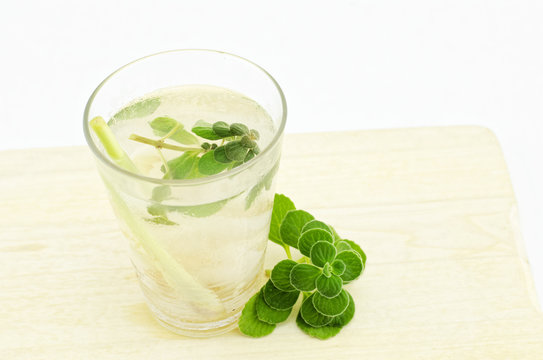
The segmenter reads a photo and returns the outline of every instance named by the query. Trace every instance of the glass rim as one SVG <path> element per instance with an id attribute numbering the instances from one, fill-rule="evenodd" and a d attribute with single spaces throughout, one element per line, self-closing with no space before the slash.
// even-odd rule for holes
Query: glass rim
<path id="1" fill-rule="evenodd" d="M 118 68 L 105 78 L 96 88 L 91 95 L 86 104 L 83 117 L 83 124 L 84 134 L 87 144 L 95 156 L 103 163 L 115 171 L 128 176 L 136 178 L 143 181 L 166 185 L 191 185 L 202 184 L 211 182 L 226 178 L 239 173 L 251 167 L 264 155 L 270 152 L 279 141 L 283 133 L 286 124 L 287 110 L 286 100 L 283 92 L 277 81 L 263 68 L 259 65 L 243 57 L 227 52 L 209 49 L 179 49 L 162 51 L 145 56 L 132 61 Z M 253 159 L 257 161 L 249 161 L 232 169 L 216 174 L 193 179 L 161 179 L 147 176 L 129 171 L 117 165 L 102 152 L 98 148 L 91 135 L 89 123 L 89 112 L 95 98 L 103 86 L 112 78 L 117 74 L 132 65 L 153 57 L 175 53 L 182 53 L 185 52 L 196 52 L 227 55 L 227 56 L 238 59 L 256 68 L 262 72 L 271 80 L 281 98 L 282 115 L 279 126 L 272 139 L 268 145 Z"/>

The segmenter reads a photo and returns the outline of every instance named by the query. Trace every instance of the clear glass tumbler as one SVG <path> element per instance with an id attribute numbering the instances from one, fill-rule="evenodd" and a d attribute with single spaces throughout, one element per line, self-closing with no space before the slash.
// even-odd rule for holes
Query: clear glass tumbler
<path id="1" fill-rule="evenodd" d="M 275 186 L 274 176 L 279 163 L 282 137 L 286 119 L 286 102 L 279 85 L 268 73 L 256 64 L 235 55 L 209 50 L 175 50 L 148 56 L 128 64 L 114 72 L 99 85 L 88 101 L 84 115 L 84 130 L 87 142 L 96 160 L 98 170 L 105 184 L 122 232 L 129 239 L 131 260 L 135 268 L 143 294 L 152 313 L 163 326 L 179 334 L 201 337 L 216 335 L 234 329 L 244 303 L 261 287 L 263 279 L 263 265 Z M 273 123 L 273 134 L 261 147 L 261 153 L 250 161 L 225 172 L 201 178 L 176 180 L 152 178 L 126 170 L 111 161 L 100 142 L 89 126 L 89 121 L 96 116 L 111 117 L 123 105 L 155 90 L 188 84 L 209 85 L 231 89 L 256 101 L 269 115 Z M 152 192 L 167 191 L 168 197 L 159 204 L 175 215 L 175 225 L 147 221 L 149 207 L 156 205 Z"/>

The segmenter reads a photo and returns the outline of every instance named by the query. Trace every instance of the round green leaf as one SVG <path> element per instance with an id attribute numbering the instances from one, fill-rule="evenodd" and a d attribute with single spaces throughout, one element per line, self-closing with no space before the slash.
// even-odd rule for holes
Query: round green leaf
<path id="1" fill-rule="evenodd" d="M 341 314 L 347 309 L 349 302 L 349 296 L 345 290 L 341 290 L 339 294 L 335 297 L 331 298 L 326 297 L 317 292 L 312 295 L 312 301 L 315 308 L 318 312 L 324 315 L 329 316 L 336 316 Z"/>
<path id="2" fill-rule="evenodd" d="M 247 126 L 241 123 L 232 123 L 229 128 L 231 134 L 235 136 L 238 136 L 245 135 L 249 133 L 249 130 Z"/>
<path id="3" fill-rule="evenodd" d="M 226 154 L 225 148 L 224 146 L 220 146 L 216 148 L 213 153 L 214 155 L 214 159 L 218 162 L 228 164 L 232 162 L 233 161 L 229 159 Z"/>
<path id="4" fill-rule="evenodd" d="M 230 126 L 226 123 L 222 121 L 217 121 L 219 122 L 215 122 L 212 126 L 213 131 L 219 136 L 220 136 L 221 138 L 233 136 L 230 130 Z"/>
<path id="5" fill-rule="evenodd" d="M 297 291 L 287 292 L 280 290 L 274 286 L 274 285 L 270 279 L 264 287 L 263 291 L 264 299 L 268 305 L 272 308 L 276 310 L 287 310 L 293 307 L 297 300 L 299 296 L 299 292 Z"/>
<path id="6" fill-rule="evenodd" d="M 283 260 L 276 264 L 271 273 L 270 279 L 276 287 L 280 290 L 288 292 L 293 291 L 297 291 L 297 289 L 292 286 L 290 280 L 290 274 L 293 267 L 297 265 L 295 261 L 287 259 L 288 260 Z"/>
<path id="7" fill-rule="evenodd" d="M 334 227 L 330 226 L 329 226 L 332 232 L 333 238 L 334 236 L 334 241 L 336 242 L 341 240 L 341 238 L 337 232 L 336 231 Z"/>
<path id="8" fill-rule="evenodd" d="M 342 241 L 347 243 L 352 249 L 353 250 L 358 253 L 358 255 L 361 257 L 364 267 L 366 262 L 367 257 L 365 253 L 358 244 L 353 241 L 345 239 L 342 240 Z"/>
<path id="9" fill-rule="evenodd" d="M 255 157 L 255 153 L 251 150 L 249 151 L 248 151 L 246 156 L 244 160 L 243 161 L 243 162 L 247 162 L 253 158 Z"/>
<path id="10" fill-rule="evenodd" d="M 332 321 L 329 325 L 330 326 L 338 327 L 342 327 L 348 324 L 352 319 L 354 315 L 355 311 L 355 304 L 351 294 L 344 290 L 347 294 L 349 298 L 349 304 L 345 311 L 343 313 L 338 316 L 334 317 Z"/>
<path id="11" fill-rule="evenodd" d="M 260 136 L 259 132 L 257 130 L 251 129 L 250 132 L 250 136 L 256 140 L 259 140 Z"/>
<path id="12" fill-rule="evenodd" d="M 318 241 L 311 247 L 310 254 L 311 261 L 315 266 L 323 267 L 327 262 L 331 262 L 335 259 L 336 253 L 336 249 L 331 242 L 324 241 Z"/>
<path id="13" fill-rule="evenodd" d="M 302 229 L 302 233 L 311 229 L 321 229 L 326 231 L 332 234 L 332 230 L 331 229 L 328 225 L 321 221 L 317 220 L 312 220 L 307 223 L 306 223 Z"/>
<path id="14" fill-rule="evenodd" d="M 341 240 L 342 241 L 339 241 L 334 244 L 337 250 L 337 252 L 345 251 L 350 250 L 352 250 L 351 246 L 346 242 Z"/>
<path id="15" fill-rule="evenodd" d="M 312 247 L 316 242 L 321 241 L 326 241 L 332 243 L 333 239 L 331 234 L 325 230 L 318 228 L 314 228 L 307 230 L 303 231 L 298 240 L 297 246 L 301 253 L 306 256 L 310 256 L 310 252 Z M 308 224 L 312 222 L 311 220 Z M 303 227 L 306 228 L 306 226 Z"/>
<path id="16" fill-rule="evenodd" d="M 290 281 L 293 287 L 301 291 L 313 291 L 316 287 L 316 280 L 318 276 L 322 273 L 321 269 L 313 265 L 309 264 L 296 264 L 292 269 L 290 273 Z"/>
<path id="17" fill-rule="evenodd" d="M 216 160 L 214 154 L 215 150 L 210 150 L 203 155 L 198 163 L 198 171 L 205 175 L 211 175 L 219 173 L 227 168 L 228 168 L 229 164 L 220 162 Z"/>
<path id="18" fill-rule="evenodd" d="M 227 158 L 233 161 L 237 161 L 242 162 L 245 158 L 247 154 L 248 150 L 247 148 L 243 147 L 240 141 L 236 140 L 237 141 L 232 141 L 225 144 L 224 147 Z"/>
<path id="19" fill-rule="evenodd" d="M 305 322 L 311 326 L 316 327 L 321 327 L 326 325 L 331 322 L 333 318 L 330 316 L 325 315 L 317 311 L 313 303 L 313 299 L 316 293 L 315 293 L 306 298 L 303 303 L 300 310 L 300 314 Z"/>
<path id="20" fill-rule="evenodd" d="M 239 330 L 244 334 L 253 337 L 260 337 L 265 336 L 271 333 L 275 329 L 276 325 L 267 323 L 262 321 L 258 319 L 256 308 L 256 300 L 260 293 L 257 293 L 247 302 L 243 310 L 240 318 L 238 324 Z"/>
<path id="21" fill-rule="evenodd" d="M 341 260 L 345 265 L 345 271 L 339 276 L 345 281 L 343 282 L 348 282 L 354 280 L 360 276 L 364 269 L 364 265 L 361 258 L 354 250 L 349 250 L 347 251 L 343 251 L 337 254 L 336 260 Z"/>
<path id="22" fill-rule="evenodd" d="M 222 138 L 216 134 L 213 130 L 212 128 L 212 124 L 209 123 L 202 120 L 198 120 L 195 124 L 192 129 L 191 129 L 193 133 L 203 138 L 210 140 L 217 140 Z"/>
<path id="23" fill-rule="evenodd" d="M 303 226 L 308 222 L 314 219 L 312 215 L 302 210 L 289 210 L 286 214 L 281 223 L 280 228 L 280 233 L 282 241 L 288 245 L 297 248 L 298 244 L 298 240 L 300 236 Z"/>
<path id="24" fill-rule="evenodd" d="M 282 246 L 285 245 L 281 239 L 280 230 L 280 226 L 283 220 L 287 213 L 291 210 L 295 210 L 295 206 L 291 200 L 286 196 L 282 194 L 275 194 L 272 213 L 269 232 L 268 236 L 270 240 Z"/>
<path id="25" fill-rule="evenodd" d="M 323 296 L 329 298 L 333 298 L 339 295 L 342 289 L 343 284 L 343 280 L 338 276 L 333 274 L 329 277 L 327 277 L 323 274 L 316 278 L 316 283 L 317 291 Z"/>
<path id="26" fill-rule="evenodd" d="M 327 325 L 320 327 L 314 327 L 306 323 L 303 319 L 300 313 L 299 313 L 296 319 L 297 326 L 305 333 L 313 337 L 323 340 L 330 338 L 338 334 L 341 330 L 341 326 L 333 326 Z"/>
<path id="27" fill-rule="evenodd" d="M 244 148 L 246 148 L 251 149 L 255 147 L 256 147 L 257 143 L 249 138 L 249 137 L 245 135 L 241 138 L 240 143 Z"/>
<path id="28" fill-rule="evenodd" d="M 340 260 L 336 259 L 332 264 L 332 273 L 339 276 L 343 274 L 345 270 L 346 267 L 344 262 Z"/>
<path id="29" fill-rule="evenodd" d="M 255 305 L 258 319 L 267 323 L 272 324 L 276 324 L 285 321 L 291 313 L 291 308 L 287 310 L 276 310 L 270 307 L 265 301 L 263 297 L 262 289 L 258 294 Z"/>

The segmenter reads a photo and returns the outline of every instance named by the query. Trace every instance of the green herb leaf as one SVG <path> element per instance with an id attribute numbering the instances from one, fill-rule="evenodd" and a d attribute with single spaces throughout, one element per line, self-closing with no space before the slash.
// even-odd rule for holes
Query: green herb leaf
<path id="1" fill-rule="evenodd" d="M 209 123 L 202 120 L 198 120 L 195 124 L 191 130 L 192 130 L 192 132 L 201 137 L 205 139 L 212 140 L 218 140 L 222 138 L 219 136 L 213 131 L 212 124 Z"/>
<path id="2" fill-rule="evenodd" d="M 307 223 L 306 223 L 302 229 L 302 233 L 307 231 L 311 229 L 321 229 L 326 231 L 332 235 L 332 231 L 330 227 L 328 225 L 321 221 L 317 220 L 312 220 Z"/>
<path id="3" fill-rule="evenodd" d="M 332 243 L 325 241 L 317 241 L 312 247 L 310 251 L 310 255 L 311 261 L 314 265 L 321 267 L 325 266 L 326 263 L 331 263 L 335 259 L 336 255 L 336 249 Z"/>
<path id="4" fill-rule="evenodd" d="M 249 137 L 245 135 L 241 138 L 240 143 L 244 148 L 251 149 L 255 148 L 257 145 L 257 143 L 249 138 Z"/>
<path id="5" fill-rule="evenodd" d="M 193 135 L 185 130 L 184 131 L 183 125 L 174 119 L 169 117 L 157 117 L 149 123 L 151 127 L 154 131 L 154 134 L 158 136 L 165 136 L 176 127 L 179 127 L 174 133 L 168 136 L 168 139 L 171 139 L 182 144 L 199 144 L 198 139 Z"/>
<path id="6" fill-rule="evenodd" d="M 205 217 L 210 216 L 216 213 L 221 210 L 224 206 L 231 198 L 228 198 L 214 202 L 205 204 L 190 206 L 166 206 L 167 211 L 174 211 L 179 212 L 192 217 Z"/>
<path id="7" fill-rule="evenodd" d="M 293 202 L 286 196 L 281 194 L 275 194 L 274 199 L 272 215 L 271 219 L 270 228 L 268 236 L 270 240 L 282 246 L 286 244 L 282 241 L 280 233 L 280 227 L 283 220 L 286 214 L 291 210 L 295 210 L 295 206 Z"/>
<path id="8" fill-rule="evenodd" d="M 267 323 L 259 320 L 257 313 L 256 306 L 256 300 L 260 293 L 257 293 L 247 302 L 242 312 L 238 325 L 241 332 L 246 335 L 253 337 L 261 337 L 271 334 L 277 325 Z"/>
<path id="9" fill-rule="evenodd" d="M 214 151 L 214 159 L 218 162 L 222 163 L 229 164 L 233 161 L 227 157 L 225 149 L 225 146 L 218 146 Z"/>
<path id="10" fill-rule="evenodd" d="M 164 175 L 164 178 L 181 179 L 186 179 L 198 161 L 197 152 L 187 151 L 180 156 L 171 160 L 167 162 L 169 168 L 169 172 Z"/>
<path id="11" fill-rule="evenodd" d="M 302 254 L 309 257 L 311 249 L 316 242 L 321 241 L 326 241 L 332 243 L 333 241 L 332 235 L 327 231 L 320 228 L 313 228 L 302 232 L 299 238 L 297 247 Z M 311 220 L 308 224 L 312 222 Z"/>
<path id="12" fill-rule="evenodd" d="M 229 165 L 215 160 L 215 156 L 214 154 L 215 150 L 210 150 L 203 155 L 200 159 L 198 163 L 198 168 L 199 172 L 205 175 L 213 175 L 221 172 L 229 167 Z"/>
<path id="13" fill-rule="evenodd" d="M 277 310 L 270 307 L 265 301 L 263 297 L 263 289 L 258 293 L 258 297 L 256 299 L 256 310 L 258 319 L 267 323 L 272 324 L 276 324 L 285 321 L 291 313 L 292 308 L 285 310 Z"/>
<path id="14" fill-rule="evenodd" d="M 342 327 L 346 325 L 351 321 L 354 316 L 355 310 L 355 304 L 353 298 L 351 294 L 345 290 L 344 290 L 347 294 L 349 298 L 349 304 L 345 311 L 341 314 L 333 318 L 332 322 L 328 325 L 338 327 Z"/>
<path id="15" fill-rule="evenodd" d="M 347 251 L 343 251 L 338 253 L 336 257 L 337 260 L 341 260 L 345 265 L 345 269 L 344 273 L 340 276 L 345 282 L 349 282 L 359 277 L 364 270 L 364 266 L 362 260 L 358 254 L 353 250 L 349 250 Z"/>
<path id="16" fill-rule="evenodd" d="M 331 298 L 326 297 L 320 294 L 320 292 L 315 292 L 312 296 L 312 302 L 316 310 L 320 313 L 327 316 L 336 316 L 341 314 L 347 309 L 349 302 L 349 296 L 345 290 L 341 290 L 339 294 L 335 297 Z"/>
<path id="17" fill-rule="evenodd" d="M 341 330 L 341 326 L 333 326 L 327 325 L 320 327 L 314 327 L 306 323 L 303 319 L 300 312 L 296 319 L 297 326 L 305 333 L 313 337 L 317 338 L 321 340 L 325 340 L 334 336 L 338 334 Z"/>
<path id="18" fill-rule="evenodd" d="M 299 296 L 299 292 L 297 291 L 288 292 L 282 291 L 275 287 L 271 280 L 269 280 L 264 287 L 263 291 L 264 299 L 268 305 L 272 308 L 276 310 L 287 310 L 293 307 L 297 300 Z"/>
<path id="19" fill-rule="evenodd" d="M 152 200 L 156 201 L 157 202 L 161 202 L 165 200 L 170 197 L 171 193 L 171 190 L 169 186 L 165 185 L 161 185 L 154 188 L 153 187 L 152 194 Z"/>
<path id="20" fill-rule="evenodd" d="M 337 259 L 331 264 L 332 266 L 332 273 L 339 276 L 343 274 L 345 270 L 346 267 L 344 262 L 338 259 Z"/>
<path id="21" fill-rule="evenodd" d="M 323 274 L 316 278 L 316 283 L 317 291 L 323 296 L 329 298 L 333 298 L 339 295 L 342 289 L 343 284 L 343 280 L 338 276 L 333 274 L 329 277 L 327 277 Z"/>
<path id="22" fill-rule="evenodd" d="M 159 216 L 148 219 L 145 219 L 146 221 L 160 225 L 176 225 L 178 224 L 174 222 L 169 220 L 167 217 L 163 216 Z"/>
<path id="23" fill-rule="evenodd" d="M 304 225 L 315 218 L 312 215 L 305 211 L 301 210 L 289 210 L 285 216 L 280 226 L 280 233 L 282 241 L 286 244 L 293 247 L 297 248 L 298 244 L 298 240 L 300 236 L 301 231 Z"/>
<path id="24" fill-rule="evenodd" d="M 235 136 L 240 136 L 249 134 L 249 130 L 247 126 L 241 123 L 232 123 L 229 128 L 231 134 Z"/>
<path id="25" fill-rule="evenodd" d="M 322 273 L 321 269 L 313 265 L 309 264 L 297 264 L 291 269 L 290 276 L 290 281 L 293 287 L 301 291 L 313 291 L 316 287 L 316 280 L 318 276 Z"/>
<path id="26" fill-rule="evenodd" d="M 247 154 L 244 160 L 243 161 L 243 162 L 247 162 L 249 161 L 257 155 L 253 152 L 255 151 L 249 150 L 247 153 Z"/>
<path id="27" fill-rule="evenodd" d="M 225 144 L 224 146 L 226 157 L 232 161 L 240 161 L 242 162 L 245 158 L 248 152 L 248 149 L 242 146 L 240 141 L 238 140 L 234 140 L 236 141 L 231 141 Z"/>
<path id="28" fill-rule="evenodd" d="M 253 139 L 258 140 L 260 139 L 260 135 L 258 131 L 253 129 L 250 130 L 250 135 Z"/>
<path id="29" fill-rule="evenodd" d="M 341 238 L 334 228 L 335 227 L 329 226 L 331 231 L 332 231 L 332 234 L 334 238 L 335 243 L 336 242 L 341 240 Z"/>
<path id="30" fill-rule="evenodd" d="M 230 127 L 226 122 L 222 121 L 217 121 L 219 122 L 215 122 L 212 126 L 213 131 L 220 137 L 223 138 L 233 136 L 233 135 L 230 130 Z"/>
<path id="31" fill-rule="evenodd" d="M 290 274 L 293 267 L 297 265 L 295 261 L 287 259 L 288 260 L 283 260 L 276 264 L 271 273 L 270 279 L 275 286 L 280 290 L 288 292 L 291 291 L 297 291 L 297 289 L 292 286 L 290 280 Z"/>
<path id="32" fill-rule="evenodd" d="M 166 216 L 167 212 L 167 211 L 166 207 L 162 205 L 157 203 L 158 204 L 153 204 L 147 207 L 147 210 L 150 215 L 157 216 Z"/>
<path id="33" fill-rule="evenodd" d="M 313 293 L 307 298 L 303 302 L 300 310 L 300 314 L 305 322 L 309 325 L 315 327 L 321 327 L 326 325 L 332 321 L 332 317 L 323 314 L 317 311 L 313 303 L 313 299 L 317 293 Z"/>
<path id="34" fill-rule="evenodd" d="M 339 241 L 334 244 L 338 252 L 350 250 L 352 250 L 351 246 L 346 242 L 342 240 L 340 241 Z"/>
<path id="35" fill-rule="evenodd" d="M 358 254 L 361 258 L 363 263 L 363 265 L 365 265 L 367 257 L 365 253 L 358 244 L 353 241 L 345 239 L 342 239 L 342 241 L 347 243 L 354 251 L 358 253 Z"/>
<path id="36" fill-rule="evenodd" d="M 154 113 L 161 103 L 160 98 L 157 97 L 145 99 L 138 101 L 133 104 L 126 107 L 117 112 L 108 123 L 109 127 L 110 126 L 118 121 L 127 120 L 136 118 L 140 118 Z"/>

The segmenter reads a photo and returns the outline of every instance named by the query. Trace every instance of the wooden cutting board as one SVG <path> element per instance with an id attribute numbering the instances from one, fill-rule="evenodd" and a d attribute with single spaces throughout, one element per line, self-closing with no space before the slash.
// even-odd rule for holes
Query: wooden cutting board
<path id="1" fill-rule="evenodd" d="M 305 336 L 292 320 L 280 325 L 270 337 L 253 339 L 242 336 L 237 330 L 216 338 L 192 339 L 170 333 L 155 322 L 146 308 L 127 254 L 127 243 L 119 231 L 89 151 L 84 147 L 6 151 L 0 154 L 0 358 L 5 359 L 371 359 L 543 359 L 543 315 L 539 309 L 519 230 L 516 201 L 499 145 L 491 132 L 481 127 L 446 127 L 291 135 L 286 138 L 277 191 L 289 195 L 299 207 L 334 225 L 340 234 L 361 244 L 369 257 L 364 277 L 348 286 L 358 307 L 354 320 L 336 337 L 325 342 Z M 281 253 L 273 243 L 269 250 L 269 264 L 277 260 Z"/>

